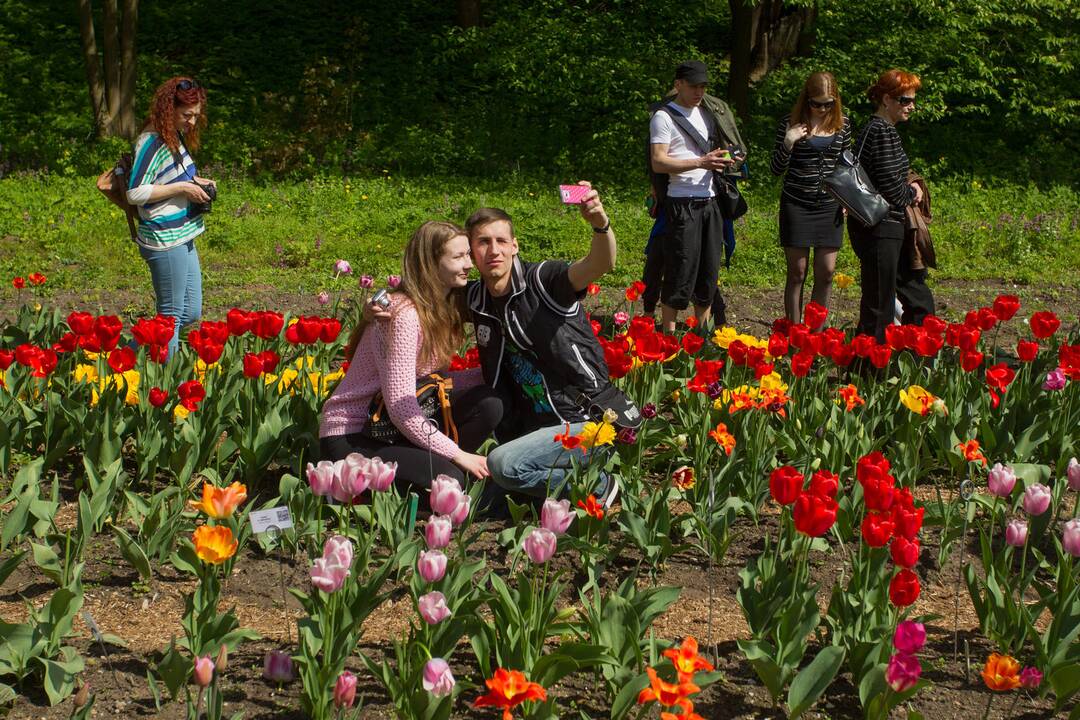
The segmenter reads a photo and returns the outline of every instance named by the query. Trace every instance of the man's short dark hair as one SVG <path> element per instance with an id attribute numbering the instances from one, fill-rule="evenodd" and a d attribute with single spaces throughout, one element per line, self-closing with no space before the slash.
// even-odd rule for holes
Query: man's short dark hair
<path id="1" fill-rule="evenodd" d="M 490 224 L 494 222 L 503 221 L 507 222 L 510 227 L 511 236 L 513 236 L 513 227 L 510 215 L 503 210 L 498 208 L 482 207 L 475 211 L 466 221 L 465 226 L 467 232 L 471 238 L 475 229 Z"/>

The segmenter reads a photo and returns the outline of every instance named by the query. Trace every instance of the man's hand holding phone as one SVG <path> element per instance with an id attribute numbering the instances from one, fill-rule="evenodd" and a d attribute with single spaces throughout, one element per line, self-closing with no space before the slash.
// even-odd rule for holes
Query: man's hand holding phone
<path id="1" fill-rule="evenodd" d="M 582 217 L 595 228 L 605 227 L 609 224 L 608 218 L 600 200 L 597 191 L 593 189 L 589 181 L 580 181 L 575 185 L 559 185 L 560 194 L 565 204 L 575 204 L 579 207 Z"/>
<path id="2" fill-rule="evenodd" d="M 732 156 L 731 151 L 725 148 L 717 148 L 700 158 L 700 168 L 709 170 L 722 171 L 734 165 L 736 161 Z"/>

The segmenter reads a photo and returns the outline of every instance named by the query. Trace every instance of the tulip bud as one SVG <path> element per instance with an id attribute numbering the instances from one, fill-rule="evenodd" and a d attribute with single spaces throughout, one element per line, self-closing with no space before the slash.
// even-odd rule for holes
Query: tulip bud
<path id="1" fill-rule="evenodd" d="M 422 684 L 424 689 L 436 697 L 445 697 L 452 693 L 456 683 L 448 663 L 441 658 L 433 658 L 424 665 Z"/>
<path id="2" fill-rule="evenodd" d="M 354 705 L 357 683 L 357 677 L 348 671 L 344 671 L 336 680 L 333 693 L 333 702 L 336 708 L 350 708 Z"/>
<path id="3" fill-rule="evenodd" d="M 566 532 L 576 514 L 570 508 L 569 500 L 557 500 L 547 497 L 541 511 L 541 526 L 558 536 Z"/>
<path id="4" fill-rule="evenodd" d="M 1067 476 L 1069 488 L 1074 491 L 1080 491 L 1080 462 L 1074 457 L 1070 459 L 1067 468 Z"/>
<path id="5" fill-rule="evenodd" d="M 434 625 L 439 623 L 451 616 L 452 612 L 446 603 L 446 599 L 442 592 L 434 591 L 419 597 L 417 601 L 419 611 L 422 618 L 430 625 Z"/>
<path id="6" fill-rule="evenodd" d="M 222 673 L 227 669 L 228 663 L 228 652 L 225 645 L 221 645 L 220 649 L 215 662 L 215 671 L 218 673 Z"/>
<path id="7" fill-rule="evenodd" d="M 447 565 L 447 556 L 442 552 L 438 550 L 432 550 L 430 551 L 421 551 L 417 564 L 418 572 L 424 582 L 429 584 L 437 582 L 443 578 L 445 574 Z"/>
<path id="8" fill-rule="evenodd" d="M 911 621 L 903 621 L 898 624 L 894 633 L 893 644 L 898 652 L 908 655 L 913 655 L 921 650 L 926 641 L 926 633 L 924 624 Z"/>
<path id="9" fill-rule="evenodd" d="M 885 675 L 886 681 L 895 692 L 902 693 L 914 686 L 918 681 L 921 674 L 921 665 L 914 656 L 898 653 L 892 656 L 887 666 Z"/>
<path id="10" fill-rule="evenodd" d="M 452 522 L 449 517 L 436 515 L 429 518 L 425 528 L 425 539 L 429 549 L 441 549 L 447 547 L 450 543 L 452 535 Z"/>
<path id="11" fill-rule="evenodd" d="M 76 710 L 85 706 L 89 699 L 89 685 L 84 680 L 80 685 L 80 686 L 74 697 L 73 703 Z"/>
<path id="12" fill-rule="evenodd" d="M 1051 503 L 1052 495 L 1050 488 L 1039 483 L 1035 483 L 1025 489 L 1023 496 L 1022 503 L 1025 510 L 1030 516 L 1037 516 L 1042 514 L 1047 511 Z"/>
<path id="13" fill-rule="evenodd" d="M 204 688 L 210 685 L 213 677 L 214 669 L 214 661 L 208 656 L 195 658 L 194 665 L 194 679 L 197 685 Z"/>
<path id="14" fill-rule="evenodd" d="M 1022 520 L 1014 519 L 1007 523 L 1005 534 L 1005 543 L 1014 547 L 1022 547 L 1026 544 L 1028 532 L 1028 524 Z"/>
<path id="15" fill-rule="evenodd" d="M 535 528 L 526 538 L 524 542 L 524 549 L 528 557 L 534 564 L 541 565 L 549 561 L 554 554 L 557 546 L 557 538 L 554 533 L 543 528 Z"/>
<path id="16" fill-rule="evenodd" d="M 1011 467 L 1005 466 L 1000 463 L 996 463 L 988 474 L 988 488 L 990 492 L 996 496 L 1004 498 L 1009 497 L 1016 483 L 1016 477 Z"/>
<path id="17" fill-rule="evenodd" d="M 1065 524 L 1062 537 L 1062 543 L 1064 550 L 1074 557 L 1080 557 L 1080 519 L 1074 518 Z"/>

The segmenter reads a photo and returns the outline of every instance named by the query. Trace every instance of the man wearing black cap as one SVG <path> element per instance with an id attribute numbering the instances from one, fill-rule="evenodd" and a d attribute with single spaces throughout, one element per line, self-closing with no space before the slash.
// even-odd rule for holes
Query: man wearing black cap
<path id="1" fill-rule="evenodd" d="M 664 231 L 653 241 L 660 244 L 650 254 L 646 267 L 647 295 L 655 297 L 658 275 L 663 275 L 660 293 L 663 330 L 673 332 L 678 314 L 692 303 L 698 322 L 708 319 L 713 304 L 722 309 L 724 305 L 716 287 L 720 259 L 724 243 L 724 221 L 716 200 L 718 175 L 732 172 L 736 163 L 733 153 L 745 153 L 731 111 L 724 102 L 705 93 L 708 79 L 707 67 L 700 60 L 681 63 L 675 71 L 675 94 L 658 106 L 650 121 L 650 162 Z"/>

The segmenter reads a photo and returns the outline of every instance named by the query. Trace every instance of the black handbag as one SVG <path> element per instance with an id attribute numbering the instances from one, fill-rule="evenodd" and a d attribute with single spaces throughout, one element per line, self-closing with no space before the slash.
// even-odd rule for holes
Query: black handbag
<path id="1" fill-rule="evenodd" d="M 729 176 L 714 172 L 714 187 L 720 212 L 725 220 L 735 220 L 744 215 L 748 210 L 747 204 L 738 188 L 734 179 Z"/>
<path id="2" fill-rule="evenodd" d="M 458 443 L 458 432 L 451 413 L 450 393 L 453 387 L 453 379 L 434 373 L 417 379 L 416 398 L 423 416 L 434 424 L 436 428 Z M 397 444 L 408 441 L 390 418 L 385 405 L 385 401 L 380 390 L 373 398 L 369 407 L 368 419 L 361 431 L 361 435 L 369 439 L 388 445 Z"/>
<path id="3" fill-rule="evenodd" d="M 868 228 L 876 226 L 887 216 L 890 206 L 883 196 L 877 192 L 857 158 L 850 150 L 845 150 L 840 156 L 832 173 L 824 178 L 823 183 L 826 191 L 836 198 L 849 215 Z M 864 134 L 863 143 L 867 140 Z"/>

